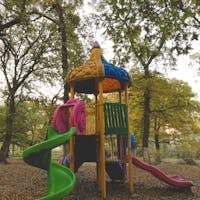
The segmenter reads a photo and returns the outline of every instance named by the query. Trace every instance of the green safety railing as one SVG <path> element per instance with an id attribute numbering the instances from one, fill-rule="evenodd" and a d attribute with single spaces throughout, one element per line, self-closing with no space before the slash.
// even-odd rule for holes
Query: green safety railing
<path id="1" fill-rule="evenodd" d="M 126 104 L 116 103 L 104 103 L 104 118 L 105 130 L 105 134 L 127 134 L 128 132 L 128 115 L 127 106 Z"/>

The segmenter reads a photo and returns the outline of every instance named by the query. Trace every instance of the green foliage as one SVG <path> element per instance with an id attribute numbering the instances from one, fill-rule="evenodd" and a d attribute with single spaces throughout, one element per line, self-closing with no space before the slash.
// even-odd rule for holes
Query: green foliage
<path id="1" fill-rule="evenodd" d="M 187 164 L 195 164 L 195 160 L 199 159 L 200 158 L 199 151 L 200 153 L 199 141 L 191 136 L 192 137 L 184 137 L 185 141 L 184 139 L 180 144 L 177 149 L 178 153 L 178 156 L 184 160 Z"/>
<path id="2" fill-rule="evenodd" d="M 35 101 L 27 101 L 29 102 L 24 102 L 19 104 L 17 108 L 17 112 L 16 127 L 12 142 L 17 141 L 18 143 L 15 143 L 19 146 L 26 146 L 27 144 L 32 145 L 42 141 L 45 139 L 48 125 L 48 121 L 49 117 L 45 111 L 45 107 L 42 103 Z M 19 145 L 20 141 L 21 145 Z"/>
<path id="3" fill-rule="evenodd" d="M 15 66 L 17 71 L 21 71 L 20 66 L 23 67 L 21 77 L 24 75 L 27 69 L 31 69 L 33 62 L 37 63 L 33 70 L 33 79 L 48 82 L 52 85 L 57 81 L 61 86 L 66 76 L 62 74 L 61 49 L 60 25 L 58 13 L 56 13 L 54 8 L 56 4 L 59 4 L 63 11 L 63 15 L 66 26 L 66 31 L 67 45 L 66 43 L 67 50 L 68 68 L 79 65 L 83 59 L 83 49 L 76 30 L 80 25 L 80 18 L 76 9 L 82 4 L 82 1 L 76 1 L 71 2 L 59 1 L 43 1 L 39 2 L 35 1 L 23 2 L 25 1 L 13 1 L 5 2 L 0 8 L 4 11 L 1 15 L 0 32 L 1 30 L 1 23 L 5 25 L 7 21 L 20 17 L 20 21 L 17 21 L 18 27 L 14 26 L 15 24 L 4 29 L 4 34 L 2 38 L 3 44 L 8 46 L 9 44 L 11 53 L 9 56 L 9 62 L 12 60 L 16 61 L 17 65 Z M 35 89 L 38 86 L 28 79 L 24 84 L 24 89 L 31 90 Z M 7 65 L 7 75 L 12 73 L 11 69 L 13 69 L 13 63 L 10 68 L 10 70 Z M 4 46 L 0 53 L 0 55 L 4 55 L 5 50 Z M 21 17 L 23 12 L 24 18 Z M 4 60 L 8 57 L 4 56 Z"/>
<path id="4" fill-rule="evenodd" d="M 17 152 L 14 152 L 13 156 L 12 154 L 13 157 L 23 159 L 23 151 L 16 151 Z"/>
<path id="5" fill-rule="evenodd" d="M 42 102 L 36 101 L 29 101 L 25 102 L 22 102 L 17 105 L 15 123 L 14 122 L 13 134 L 11 143 L 18 146 L 19 147 L 24 147 L 35 144 L 44 140 L 46 136 L 47 129 L 49 122 L 53 114 L 52 113 L 55 108 L 53 105 L 53 109 L 50 104 L 43 104 Z M 1 111 L 2 111 L 0 116 L 2 126 L 0 127 L 2 128 L 0 133 L 1 137 L 1 142 L 3 142 L 3 137 L 5 134 L 5 128 L 3 129 L 5 126 L 6 106 L 2 106 Z"/>
<path id="6" fill-rule="evenodd" d="M 116 0 L 106 0 L 104 1 L 100 1 L 99 5 L 100 15 L 99 20 L 101 25 L 104 29 L 106 35 L 113 39 L 114 44 L 113 46 L 116 57 L 114 59 L 119 65 L 124 66 L 126 62 L 133 68 L 139 67 L 143 70 L 144 78 L 143 100 L 143 128 L 142 135 L 143 147 L 148 148 L 149 135 L 150 131 L 151 115 L 151 95 L 152 80 L 151 67 L 155 67 L 158 62 L 164 68 L 168 66 L 173 66 L 178 55 L 183 54 L 187 54 L 191 48 L 191 40 L 194 40 L 198 34 L 199 29 L 198 18 L 195 18 L 197 7 L 193 4 L 178 2 L 175 0 L 169 1 L 155 0 L 151 1 L 147 0 L 126 1 Z M 144 153 L 144 159 L 149 159 L 145 155 Z"/>
<path id="7" fill-rule="evenodd" d="M 2 130 L 0 130 L 0 136 L 6 137 L 0 137 L 3 142 L 0 151 L 1 157 L 0 159 L 4 160 L 11 143 L 21 146 L 29 144 L 33 144 L 45 138 L 41 133 L 45 134 L 45 130 L 50 120 L 49 116 L 43 113 L 45 111 L 52 113 L 51 109 L 42 108 L 42 113 L 35 108 L 34 105 L 23 105 L 25 101 L 29 101 L 37 96 L 44 96 L 44 85 L 49 87 L 57 85 L 63 86 L 66 82 L 66 74 L 70 68 L 82 63 L 83 57 L 83 49 L 77 33 L 77 29 L 80 25 L 80 18 L 77 10 L 82 4 L 82 0 L 72 1 L 41 1 L 39 2 L 34 0 L 30 1 L 11 1 L 2 1 L 0 8 L 1 12 L 0 19 L 0 43 L 1 47 L 0 52 L 0 70 L 4 77 L 5 83 L 4 88 L 1 88 L 3 96 L 2 97 L 5 101 L 9 111 L 5 113 L 5 119 L 6 123 L 2 125 Z M 55 99 L 58 100 L 59 92 L 52 98 L 52 104 Z M 64 99 L 66 99 L 66 91 L 64 91 Z M 49 91 L 45 95 L 49 97 Z M 38 111 L 38 117 L 36 113 Z"/>
<path id="8" fill-rule="evenodd" d="M 199 124 L 200 102 L 193 100 L 194 94 L 188 84 L 182 81 L 174 79 L 167 79 L 157 74 L 152 74 L 152 78 L 148 79 L 148 84 L 151 91 L 151 99 L 150 110 L 151 116 L 150 137 L 154 138 L 155 134 L 158 134 L 159 144 L 171 144 L 180 145 L 183 137 L 190 137 L 195 144 L 195 138 L 199 138 L 200 128 Z M 138 70 L 131 70 L 130 74 L 132 78 L 132 85 L 129 91 L 129 105 L 130 111 L 129 115 L 130 119 L 130 127 L 132 133 L 133 131 L 136 135 L 138 145 L 140 145 L 142 140 L 143 120 L 143 91 L 145 87 L 147 81 L 144 77 L 143 73 Z M 152 140 L 155 142 L 153 138 Z"/>
<path id="9" fill-rule="evenodd" d="M 161 57 L 165 60 L 167 55 L 171 57 L 176 55 L 188 53 L 191 47 L 190 43 L 191 39 L 195 39 L 194 35 L 198 35 L 198 29 L 199 25 L 195 19 L 196 11 L 197 7 L 190 3 L 184 3 L 181 8 L 180 2 L 174 1 L 151 1 L 147 0 L 137 1 L 117 1 L 108 0 L 104 1 L 101 1 L 99 7 L 101 16 L 100 19 L 102 22 L 103 27 L 105 27 L 105 33 L 109 35 L 113 39 L 116 56 L 117 61 L 123 63 L 132 61 L 132 59 L 136 58 L 144 68 L 144 63 L 148 64 L 152 58 Z"/>

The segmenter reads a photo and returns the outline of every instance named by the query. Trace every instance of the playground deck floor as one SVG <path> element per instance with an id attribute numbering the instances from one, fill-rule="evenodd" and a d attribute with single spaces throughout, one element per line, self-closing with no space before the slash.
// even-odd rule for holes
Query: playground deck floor
<path id="1" fill-rule="evenodd" d="M 127 183 L 117 182 L 111 182 L 108 177 L 107 188 L 107 200 L 175 200 L 200 200 L 200 165 L 189 165 L 183 164 L 163 162 L 156 167 L 158 167 L 167 173 L 173 175 L 179 175 L 184 178 L 193 181 L 195 185 L 191 188 L 191 192 L 174 188 L 160 181 L 147 172 L 134 167 L 134 193 L 130 195 Z M 10 159 L 8 164 L 0 164 L 0 200 L 32 200 L 44 196 L 47 190 L 47 176 L 46 172 L 37 168 L 25 164 L 22 160 Z M 76 174 L 77 178 L 76 186 L 73 192 L 70 196 L 64 198 L 64 200 L 100 200 L 101 198 L 100 194 L 97 190 L 96 179 L 96 169 L 94 163 L 84 163 L 79 169 Z"/>

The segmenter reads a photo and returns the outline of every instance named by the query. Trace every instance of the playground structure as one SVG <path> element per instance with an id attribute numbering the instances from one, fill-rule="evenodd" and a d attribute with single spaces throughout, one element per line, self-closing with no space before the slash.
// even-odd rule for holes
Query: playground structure
<path id="1" fill-rule="evenodd" d="M 130 78 L 128 72 L 122 68 L 114 66 L 113 64 L 107 62 L 103 57 L 102 50 L 96 41 L 91 51 L 90 59 L 83 65 L 71 71 L 68 76 L 68 81 L 70 88 L 71 99 L 74 99 L 76 93 L 92 94 L 95 100 L 95 130 L 93 134 L 88 135 L 85 132 L 85 136 L 81 135 L 77 135 L 70 139 L 70 168 L 76 171 L 83 162 L 96 162 L 97 166 L 97 178 L 98 188 L 101 193 L 103 198 L 106 198 L 106 171 L 111 178 L 112 179 L 123 180 L 127 177 L 129 183 L 130 191 L 133 192 L 133 178 L 128 178 L 133 176 L 130 143 L 130 137 L 128 117 L 128 87 L 130 84 Z M 117 91 L 118 95 L 118 100 L 114 103 L 108 102 L 104 102 L 104 94 L 112 93 Z M 127 168 L 125 156 L 127 153 L 128 157 L 128 170 Z M 106 148 L 106 146 L 111 146 L 111 148 Z"/>
<path id="2" fill-rule="evenodd" d="M 74 172 L 85 162 L 96 162 L 97 179 L 98 189 L 101 193 L 103 199 L 106 199 L 106 172 L 112 180 L 127 180 L 130 192 L 133 192 L 133 164 L 152 173 L 153 175 L 169 184 L 179 187 L 191 187 L 193 182 L 184 180 L 177 176 L 168 176 L 156 167 L 140 161 L 136 158 L 131 156 L 131 134 L 129 129 L 128 106 L 128 87 L 131 83 L 129 75 L 123 68 L 117 67 L 112 64 L 107 62 L 104 58 L 99 44 L 95 42 L 89 60 L 83 65 L 72 70 L 68 75 L 67 80 L 70 87 L 70 100 L 64 104 L 58 107 L 54 114 L 53 125 L 48 128 L 48 139 L 41 143 L 26 149 L 23 155 L 25 161 L 29 164 L 44 169 L 48 171 L 48 195 L 40 199 L 59 199 L 68 194 L 72 191 L 76 181 Z M 67 142 L 69 140 L 70 165 L 70 169 L 64 166 L 51 162 L 51 149 Z M 87 109 L 84 102 L 75 98 L 77 93 L 88 94 L 94 95 L 94 122 L 89 122 L 95 124 L 93 133 L 87 131 L 86 114 Z M 118 97 L 114 102 L 105 102 L 105 95 L 110 93 L 116 93 Z"/>

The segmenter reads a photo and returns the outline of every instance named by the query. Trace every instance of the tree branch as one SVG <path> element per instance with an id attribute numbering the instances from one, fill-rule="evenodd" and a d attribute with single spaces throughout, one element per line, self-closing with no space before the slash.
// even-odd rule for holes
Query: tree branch
<path id="1" fill-rule="evenodd" d="M 4 24 L 0 24 L 0 32 L 4 30 L 5 29 L 12 27 L 12 26 L 20 23 L 21 21 L 21 19 L 20 18 L 16 18 L 12 20 L 11 21 Z"/>

